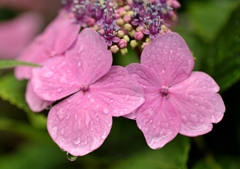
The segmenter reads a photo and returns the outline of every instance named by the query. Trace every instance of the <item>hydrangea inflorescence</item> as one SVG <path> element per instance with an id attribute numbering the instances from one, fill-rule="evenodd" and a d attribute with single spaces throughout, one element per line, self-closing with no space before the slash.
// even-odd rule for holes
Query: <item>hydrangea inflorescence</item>
<path id="1" fill-rule="evenodd" d="M 163 0 L 154 0 L 150 1 L 146 0 L 109 0 L 105 1 L 97 0 L 90 1 L 80 0 L 62 0 L 63 7 L 68 11 L 73 13 L 73 15 L 78 23 L 83 27 L 92 27 L 104 37 L 112 53 L 116 53 L 120 50 L 122 54 L 126 54 L 127 50 L 127 45 L 128 43 L 134 48 L 138 46 L 143 48 L 148 43 L 150 39 L 153 39 L 168 30 L 167 26 L 173 21 L 176 20 L 176 16 L 173 11 L 174 8 L 180 7 L 180 5 L 177 1 Z"/>
<path id="2" fill-rule="evenodd" d="M 40 68 L 17 67 L 15 73 L 18 79 L 29 78 L 26 94 L 26 99 L 31 109 L 36 112 L 40 112 L 48 106 L 55 102 L 48 115 L 47 127 L 50 135 L 60 148 L 75 156 L 81 156 L 89 153 L 101 146 L 108 135 L 112 125 L 112 117 L 122 116 L 136 120 L 138 127 L 143 133 L 149 146 L 154 149 L 160 148 L 173 139 L 178 133 L 189 136 L 195 136 L 207 133 L 212 129 L 212 123 L 217 123 L 222 119 L 225 107 L 221 97 L 218 93 L 219 87 L 210 76 L 202 72 L 192 72 L 194 64 L 193 56 L 183 39 L 177 34 L 170 31 L 167 27 L 175 17 L 173 9 L 181 6 L 176 0 L 153 0 L 149 1 L 137 0 L 124 1 L 120 0 L 103 1 L 95 0 L 90 1 L 80 0 L 62 0 L 63 7 L 58 16 L 45 30 L 42 34 L 38 36 L 19 58 L 21 60 L 41 64 Z M 112 55 L 120 50 L 122 53 L 126 54 L 128 42 L 133 48 L 139 46 L 144 47 L 141 54 L 141 64 L 132 63 L 125 68 L 120 66 L 112 66 Z"/>

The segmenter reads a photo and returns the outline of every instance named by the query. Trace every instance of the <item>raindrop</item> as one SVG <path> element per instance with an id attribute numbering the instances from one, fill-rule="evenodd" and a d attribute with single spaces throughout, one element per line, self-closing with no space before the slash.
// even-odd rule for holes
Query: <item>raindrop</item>
<path id="1" fill-rule="evenodd" d="M 68 99 L 67 97 L 67 102 L 70 103 L 74 100 L 73 99 L 69 97 Z"/>
<path id="2" fill-rule="evenodd" d="M 107 133 L 105 133 L 102 135 L 102 139 L 106 139 L 107 137 Z"/>
<path id="3" fill-rule="evenodd" d="M 82 64 L 81 61 L 79 61 L 78 64 L 79 68 Z"/>
<path id="4" fill-rule="evenodd" d="M 44 109 L 46 110 L 50 110 L 52 108 L 52 104 L 48 106 Z"/>
<path id="5" fill-rule="evenodd" d="M 75 156 L 71 155 L 73 154 L 67 153 L 67 157 L 69 161 L 75 161 L 77 158 L 77 156 Z"/>
<path id="6" fill-rule="evenodd" d="M 74 117 L 76 119 L 79 117 L 75 114 Z"/>
<path id="7" fill-rule="evenodd" d="M 86 140 L 82 142 L 82 145 L 87 145 L 88 141 L 87 143 L 87 140 Z"/>
<path id="8" fill-rule="evenodd" d="M 49 78 L 53 76 L 53 72 L 51 71 L 47 71 L 49 72 L 46 72 L 42 75 L 46 78 Z"/>
<path id="9" fill-rule="evenodd" d="M 129 95 L 126 95 L 125 97 L 125 101 L 127 101 L 129 99 Z"/>
<path id="10" fill-rule="evenodd" d="M 60 132 L 62 136 L 63 135 L 64 135 L 65 132 L 63 128 Z"/>
<path id="11" fill-rule="evenodd" d="M 79 137 L 75 139 L 74 144 L 77 145 L 81 142 L 80 138 Z"/>
<path id="12" fill-rule="evenodd" d="M 62 88 L 58 88 L 57 91 L 57 92 L 61 92 L 62 90 Z"/>
<path id="13" fill-rule="evenodd" d="M 104 108 L 103 111 L 106 115 L 107 114 L 109 113 L 109 110 L 106 108 Z"/>

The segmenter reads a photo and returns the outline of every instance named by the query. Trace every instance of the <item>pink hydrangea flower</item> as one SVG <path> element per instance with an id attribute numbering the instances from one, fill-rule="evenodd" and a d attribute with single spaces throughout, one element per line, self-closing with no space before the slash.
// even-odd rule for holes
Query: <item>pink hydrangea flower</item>
<path id="1" fill-rule="evenodd" d="M 55 20 L 48 26 L 42 34 L 35 38 L 35 39 L 24 51 L 18 59 L 18 60 L 40 64 L 48 59 L 52 57 L 64 56 L 66 50 L 70 48 L 70 47 L 75 41 L 77 37 L 80 27 L 80 25 L 75 23 L 74 21 L 65 10 L 61 10 L 59 14 Z M 28 83 L 26 93 L 26 100 L 31 110 L 35 112 L 40 112 L 53 102 L 46 101 L 38 97 L 32 89 L 31 86 L 31 79 Z M 30 79 L 32 75 L 32 67 L 20 66 L 15 69 L 15 75 L 17 79 Z"/>
<path id="2" fill-rule="evenodd" d="M 141 56 L 141 64 L 131 64 L 127 66 L 127 70 L 134 75 L 145 91 L 145 102 L 140 108 L 135 111 L 135 116 L 138 127 L 143 133 L 149 146 L 154 149 L 163 147 L 167 143 L 173 139 L 178 133 L 188 136 L 196 136 L 204 134 L 212 130 L 212 123 L 217 123 L 222 119 L 225 108 L 222 98 L 217 92 L 219 91 L 219 87 L 213 79 L 208 75 L 202 72 L 192 72 L 194 64 L 193 56 L 184 40 L 177 33 L 166 33 L 153 40 L 144 49 Z"/>
<path id="3" fill-rule="evenodd" d="M 42 26 L 43 22 L 42 16 L 40 14 L 32 12 L 26 12 L 13 19 L 8 21 L 0 22 L 0 58 L 3 59 L 9 59 L 16 58 L 30 43 L 40 30 Z"/>
<path id="4" fill-rule="evenodd" d="M 98 148 L 106 138 L 110 131 L 112 124 L 112 116 L 120 116 L 125 115 L 133 111 L 144 102 L 143 92 L 142 88 L 134 78 L 130 75 L 126 69 L 120 66 L 111 66 L 112 62 L 112 57 L 111 53 L 107 48 L 107 44 L 101 36 L 91 28 L 86 28 L 79 34 L 76 42 L 66 53 L 65 57 L 60 56 L 50 59 L 43 63 L 43 68 L 34 68 L 33 73 L 32 82 L 33 88 L 37 95 L 43 99 L 51 101 L 63 99 L 62 101 L 52 107 L 48 116 L 47 128 L 52 138 L 62 149 L 75 156 L 82 156 Z"/>
<path id="5" fill-rule="evenodd" d="M 64 55 L 65 51 L 73 44 L 77 37 L 80 27 L 80 25 L 75 23 L 74 21 L 65 10 L 61 10 L 58 15 L 46 28 L 42 34 L 35 38 L 33 42 L 29 45 L 17 59 L 18 60 L 40 64 L 50 57 L 52 57 Z M 31 75 L 32 67 L 20 66 L 15 69 L 15 74 L 16 78 L 20 80 L 23 79 L 27 79 L 31 78 Z"/>

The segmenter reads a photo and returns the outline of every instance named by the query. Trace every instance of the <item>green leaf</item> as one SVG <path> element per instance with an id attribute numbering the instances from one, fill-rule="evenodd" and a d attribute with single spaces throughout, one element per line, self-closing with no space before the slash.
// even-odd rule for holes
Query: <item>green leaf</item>
<path id="1" fill-rule="evenodd" d="M 214 160 L 212 156 L 208 155 L 207 157 L 203 159 L 198 161 L 192 168 L 193 169 L 222 169 L 222 167 Z"/>
<path id="2" fill-rule="evenodd" d="M 195 31 L 200 37 L 202 37 L 205 42 L 211 42 L 217 36 L 228 20 L 234 8 L 238 2 L 237 1 L 225 0 L 208 0 L 210 1 L 206 1 L 203 3 L 200 1 L 193 1 L 189 2 L 188 9 L 188 17 L 189 17 Z"/>
<path id="3" fill-rule="evenodd" d="M 231 86 L 240 79 L 240 46 L 239 48 L 240 40 L 240 4 L 233 12 L 229 21 L 226 25 L 225 27 L 212 44 L 206 54 L 205 59 L 203 67 L 207 68 L 206 70 L 217 82 L 221 88 L 222 92 Z"/>
<path id="4" fill-rule="evenodd" d="M 0 97 L 4 100 L 8 101 L 19 108 L 24 110 L 27 114 L 33 126 L 34 125 L 35 127 L 44 128 L 45 128 L 46 124 L 46 118 L 42 115 L 36 114 L 31 111 L 28 106 L 25 100 L 25 90 L 27 81 L 26 80 L 20 81 L 15 78 L 13 74 L 8 74 L 0 78 Z"/>
<path id="5" fill-rule="evenodd" d="M 112 169 L 121 169 L 125 168 L 130 169 L 148 169 L 146 168 L 153 169 L 186 169 L 187 167 L 186 163 L 188 158 L 188 154 L 190 147 L 189 138 L 182 136 L 178 135 L 175 139 L 166 145 L 162 148 L 158 150 L 153 150 L 149 148 L 137 152 L 123 161 L 115 165 Z"/>
<path id="6" fill-rule="evenodd" d="M 193 169 L 239 169 L 240 167 L 240 157 L 228 156 L 218 156 L 213 159 L 213 157 L 209 155 L 208 156 L 201 160 L 196 163 L 192 168 Z"/>
<path id="7" fill-rule="evenodd" d="M 119 51 L 117 54 L 113 55 L 113 64 L 116 65 L 127 66 L 128 64 L 135 63 L 139 63 L 140 61 L 140 53 L 139 56 L 135 50 L 133 50 L 129 45 L 128 48 L 128 53 L 126 55 L 122 55 Z"/>
<path id="8" fill-rule="evenodd" d="M 12 68 L 18 66 L 27 66 L 36 67 L 40 67 L 40 65 L 28 62 L 19 61 L 15 60 L 0 60 L 0 69 Z"/>
<path id="9" fill-rule="evenodd" d="M 25 90 L 27 81 L 20 81 L 15 78 L 13 74 L 8 74 L 0 78 L 0 97 L 4 100 L 6 100 L 27 112 L 31 112 L 25 100 Z"/>

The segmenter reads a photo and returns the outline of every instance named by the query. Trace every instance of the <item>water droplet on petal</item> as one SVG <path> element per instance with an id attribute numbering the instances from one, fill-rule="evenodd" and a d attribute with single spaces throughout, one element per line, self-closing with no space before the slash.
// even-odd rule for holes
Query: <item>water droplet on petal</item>
<path id="1" fill-rule="evenodd" d="M 60 132 L 62 136 L 63 135 L 64 135 L 65 132 L 63 128 Z"/>
<path id="2" fill-rule="evenodd" d="M 79 137 L 75 139 L 74 144 L 77 145 L 81 142 L 80 138 Z"/>
<path id="3" fill-rule="evenodd" d="M 82 64 L 80 60 L 78 63 L 79 68 L 80 67 L 81 67 Z"/>
<path id="4" fill-rule="evenodd" d="M 67 102 L 70 103 L 74 100 L 70 97 L 68 99 L 67 97 Z"/>
<path id="5" fill-rule="evenodd" d="M 85 141 L 81 142 L 83 144 L 81 145 L 86 145 L 88 143 L 86 139 Z"/>
<path id="6" fill-rule="evenodd" d="M 57 91 L 58 92 L 60 93 L 62 90 L 62 88 L 58 88 Z"/>
<path id="7" fill-rule="evenodd" d="M 102 139 L 106 139 L 107 137 L 107 133 L 105 131 L 102 136 Z"/>
<path id="8" fill-rule="evenodd" d="M 75 156 L 71 155 L 73 154 L 67 153 L 67 157 L 69 161 L 75 161 L 77 158 L 77 156 Z"/>
<path id="9" fill-rule="evenodd" d="M 107 114 L 109 113 L 109 110 L 106 108 L 104 108 L 103 111 L 106 115 Z"/>
<path id="10" fill-rule="evenodd" d="M 44 109 L 46 110 L 50 110 L 52 108 L 52 104 L 48 106 Z"/>
<path id="11" fill-rule="evenodd" d="M 51 71 L 47 71 L 49 72 L 45 72 L 43 75 L 43 77 L 47 78 L 51 78 L 53 76 L 53 72 Z"/>
<path id="12" fill-rule="evenodd" d="M 125 101 L 127 101 L 129 99 L 129 95 L 126 95 L 125 97 Z"/>

